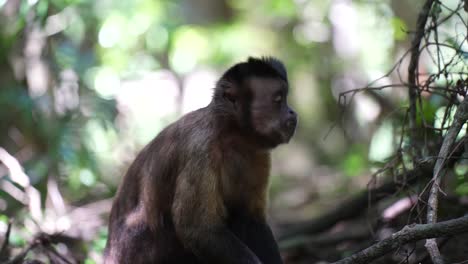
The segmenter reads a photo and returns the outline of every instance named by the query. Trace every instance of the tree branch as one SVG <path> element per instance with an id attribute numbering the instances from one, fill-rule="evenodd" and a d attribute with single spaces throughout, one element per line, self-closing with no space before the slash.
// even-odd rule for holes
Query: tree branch
<path id="1" fill-rule="evenodd" d="M 447 160 L 451 154 L 452 147 L 461 129 L 468 119 L 468 96 L 465 96 L 464 101 L 459 105 L 455 114 L 453 122 L 446 135 L 441 146 L 438 157 L 435 164 L 431 187 L 428 200 L 427 219 L 427 223 L 437 223 L 438 195 L 440 188 L 441 177 L 442 177 L 441 173 Z M 439 264 L 444 263 L 440 255 L 435 239 L 428 239 L 425 245 L 434 263 Z"/>
<path id="2" fill-rule="evenodd" d="M 433 4 L 434 0 L 427 0 L 422 9 L 418 17 L 417 22 L 416 31 L 413 39 L 411 45 L 410 51 L 411 55 L 408 70 L 408 85 L 409 107 L 409 122 L 411 145 L 414 151 L 414 154 L 418 160 L 421 156 L 421 151 L 417 145 L 417 137 L 416 120 L 417 106 L 416 108 L 418 93 L 418 68 L 420 52 L 420 47 L 421 41 L 424 36 L 425 32 L 425 27 L 431 8 Z"/>
<path id="3" fill-rule="evenodd" d="M 401 230 L 373 245 L 351 256 L 336 262 L 333 264 L 343 264 L 368 263 L 392 251 L 405 244 L 424 239 L 456 235 L 461 233 L 468 232 L 468 215 L 459 218 L 433 224 L 419 224 L 406 226 Z"/>

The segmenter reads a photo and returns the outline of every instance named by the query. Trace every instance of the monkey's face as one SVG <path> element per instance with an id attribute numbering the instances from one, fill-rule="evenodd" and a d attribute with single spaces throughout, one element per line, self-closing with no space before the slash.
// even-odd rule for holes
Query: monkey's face
<path id="1" fill-rule="evenodd" d="M 287 102 L 288 88 L 288 84 L 283 80 L 276 78 L 265 78 L 256 77 L 248 79 L 247 83 L 251 92 L 250 111 L 250 124 L 257 138 L 260 142 L 259 143 L 269 148 L 273 148 L 280 144 L 289 142 L 295 131 L 297 123 L 297 114 L 289 107 Z"/>

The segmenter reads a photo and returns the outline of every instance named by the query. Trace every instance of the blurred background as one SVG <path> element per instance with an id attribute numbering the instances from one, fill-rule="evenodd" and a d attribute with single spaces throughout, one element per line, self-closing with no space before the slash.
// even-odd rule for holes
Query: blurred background
<path id="1" fill-rule="evenodd" d="M 290 144 L 281 146 L 274 152 L 271 184 L 270 219 L 275 230 L 294 222 L 312 218 L 366 187 L 372 175 L 384 166 L 400 148 L 401 127 L 407 112 L 407 88 L 393 84 L 407 79 L 408 58 L 400 59 L 410 47 L 411 37 L 423 1 L 383 0 L 370 1 L 360 0 L 264 0 L 258 1 L 236 0 L 98 0 L 0 0 L 0 235 L 7 231 L 9 221 L 13 221 L 9 242 L 13 250 L 24 248 L 38 231 L 57 235 L 56 251 L 64 256 L 71 255 L 81 263 L 101 263 L 107 234 L 107 219 L 114 193 L 126 169 L 140 149 L 166 126 L 182 115 L 209 103 L 216 80 L 230 66 L 251 56 L 276 56 L 284 62 L 289 72 L 291 86 L 290 103 L 299 113 L 298 131 Z M 442 99 L 437 97 L 425 103 L 425 119 L 431 126 L 441 128 L 439 119 L 446 109 Z M 466 36 L 466 25 L 451 19 L 439 29 L 439 38 L 459 41 L 456 36 Z M 363 87 L 377 78 L 376 85 L 388 86 L 392 89 L 378 89 L 339 98 L 341 93 Z M 462 196 L 468 193 L 466 167 L 461 167 L 455 193 Z M 430 73 L 436 66 L 428 54 L 422 54 L 419 72 Z M 445 0 L 440 12 L 449 12 L 459 7 L 460 0 Z M 387 74 L 398 61 L 400 68 Z M 467 48 L 462 39 L 460 48 Z"/>

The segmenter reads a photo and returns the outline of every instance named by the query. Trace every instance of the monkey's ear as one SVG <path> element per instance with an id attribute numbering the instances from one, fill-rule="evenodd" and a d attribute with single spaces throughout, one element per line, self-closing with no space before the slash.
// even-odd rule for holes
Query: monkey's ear
<path id="1" fill-rule="evenodd" d="M 231 88 L 230 88 L 223 91 L 223 98 L 227 99 L 229 101 L 235 105 L 237 102 L 237 95 L 235 90 Z"/>
<path id="2" fill-rule="evenodd" d="M 235 105 L 237 101 L 238 97 L 237 90 L 234 84 L 231 82 L 225 79 L 223 79 L 218 82 L 217 88 L 221 93 L 222 98 L 227 100 Z"/>

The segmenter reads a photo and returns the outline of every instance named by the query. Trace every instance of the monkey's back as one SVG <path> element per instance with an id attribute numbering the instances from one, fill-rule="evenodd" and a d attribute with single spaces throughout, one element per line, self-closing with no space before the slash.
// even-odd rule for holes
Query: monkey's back
<path id="1" fill-rule="evenodd" d="M 198 263 L 194 255 L 186 251 L 176 236 L 171 214 L 171 209 L 177 176 L 184 167 L 186 160 L 198 152 L 206 153 L 213 136 L 210 133 L 212 124 L 212 120 L 203 119 L 208 108 L 202 108 L 184 116 L 164 129 L 139 153 L 125 175 L 117 193 L 112 207 L 109 225 L 109 236 L 106 248 L 105 263 L 169 263 Z"/>

